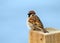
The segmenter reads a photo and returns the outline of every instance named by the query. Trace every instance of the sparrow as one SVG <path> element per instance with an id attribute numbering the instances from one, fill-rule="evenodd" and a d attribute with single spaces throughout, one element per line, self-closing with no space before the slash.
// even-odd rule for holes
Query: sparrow
<path id="1" fill-rule="evenodd" d="M 32 30 L 41 31 L 45 33 L 49 32 L 48 31 L 44 29 L 44 27 L 40 19 L 36 14 L 34 10 L 30 10 L 28 13 L 28 21 L 27 19 L 28 25 Z"/>

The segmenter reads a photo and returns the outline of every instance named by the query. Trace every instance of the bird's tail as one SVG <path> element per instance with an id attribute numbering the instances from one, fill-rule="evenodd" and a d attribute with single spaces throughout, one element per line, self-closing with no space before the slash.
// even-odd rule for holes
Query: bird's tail
<path id="1" fill-rule="evenodd" d="M 49 33 L 46 29 L 38 27 L 37 26 L 35 30 L 41 31 L 45 33 Z"/>

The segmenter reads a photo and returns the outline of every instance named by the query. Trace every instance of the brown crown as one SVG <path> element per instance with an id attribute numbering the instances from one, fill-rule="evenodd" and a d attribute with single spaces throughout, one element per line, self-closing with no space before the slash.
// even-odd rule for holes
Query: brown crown
<path id="1" fill-rule="evenodd" d="M 28 14 L 36 14 L 35 11 L 31 10 L 31 12 L 30 10 Z"/>

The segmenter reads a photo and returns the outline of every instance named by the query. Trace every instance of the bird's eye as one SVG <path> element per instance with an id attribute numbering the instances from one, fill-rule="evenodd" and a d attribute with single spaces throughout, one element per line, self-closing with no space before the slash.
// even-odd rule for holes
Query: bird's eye
<path id="1" fill-rule="evenodd" d="M 34 16 L 33 13 L 32 16 Z"/>

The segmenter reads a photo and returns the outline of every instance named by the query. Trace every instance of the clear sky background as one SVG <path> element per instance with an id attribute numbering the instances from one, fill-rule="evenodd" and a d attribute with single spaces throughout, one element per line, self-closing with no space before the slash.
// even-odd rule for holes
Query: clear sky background
<path id="1" fill-rule="evenodd" d="M 51 27 L 55 28 L 60 29 L 60 0 L 0 0 L 0 43 L 28 43 L 28 38 L 29 30 L 26 25 L 27 14 L 29 10 L 34 10 L 40 18 L 44 25 L 44 27 Z"/>

